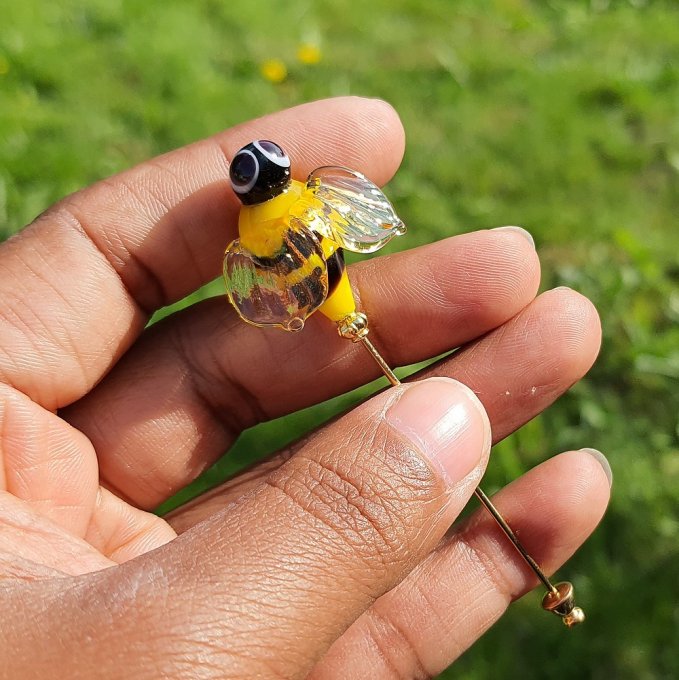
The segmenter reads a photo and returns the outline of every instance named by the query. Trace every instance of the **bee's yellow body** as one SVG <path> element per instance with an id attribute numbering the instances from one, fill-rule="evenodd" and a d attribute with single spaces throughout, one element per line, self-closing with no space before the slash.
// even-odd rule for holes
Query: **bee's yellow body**
<path id="1" fill-rule="evenodd" d="M 291 229 L 290 218 L 298 218 L 307 224 L 313 222 L 313 212 L 322 210 L 322 203 L 309 191 L 304 183 L 292 180 L 289 189 L 266 202 L 241 208 L 239 219 L 240 244 L 254 255 L 261 258 L 270 258 L 281 250 L 286 233 Z M 345 269 L 336 287 L 318 310 L 333 321 L 339 322 L 357 309 L 348 277 Z M 319 261 L 319 255 L 312 254 L 296 271 L 288 275 L 288 282 L 292 284 L 303 280 L 316 266 L 324 267 L 324 263 Z M 317 233 L 325 261 L 338 250 L 339 245 L 330 239 Z"/>

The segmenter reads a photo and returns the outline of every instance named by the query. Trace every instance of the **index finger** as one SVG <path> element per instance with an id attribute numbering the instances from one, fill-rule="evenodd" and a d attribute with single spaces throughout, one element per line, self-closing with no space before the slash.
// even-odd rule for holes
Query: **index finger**
<path id="1" fill-rule="evenodd" d="M 357 168 L 379 183 L 387 182 L 397 168 L 403 154 L 404 134 L 397 115 L 389 105 L 377 100 L 347 97 L 306 104 L 252 121 L 152 160 L 64 199 L 0 249 L 0 378 L 51 410 L 75 401 L 91 389 L 138 336 L 153 311 L 185 296 L 218 274 L 225 246 L 234 237 L 238 205 L 228 182 L 228 159 L 245 143 L 257 137 L 275 138 L 289 153 L 296 176 L 303 177 L 317 165 L 335 163 Z"/>

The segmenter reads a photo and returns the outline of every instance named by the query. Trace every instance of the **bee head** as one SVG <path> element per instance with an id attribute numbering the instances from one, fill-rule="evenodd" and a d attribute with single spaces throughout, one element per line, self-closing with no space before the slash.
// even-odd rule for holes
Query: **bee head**
<path id="1" fill-rule="evenodd" d="M 250 205 L 261 203 L 270 200 L 283 192 L 290 183 L 290 160 L 283 150 L 275 143 L 267 140 L 256 140 L 243 147 L 234 157 L 230 166 L 230 178 L 233 190 L 243 204 Z"/>

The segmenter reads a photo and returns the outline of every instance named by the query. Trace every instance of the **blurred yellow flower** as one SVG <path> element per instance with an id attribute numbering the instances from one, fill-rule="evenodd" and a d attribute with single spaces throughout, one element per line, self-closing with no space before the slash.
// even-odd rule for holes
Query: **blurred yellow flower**
<path id="1" fill-rule="evenodd" d="M 270 59 L 263 62 L 260 66 L 260 72 L 263 77 L 270 82 L 275 83 L 279 83 L 285 80 L 288 74 L 286 65 L 280 59 Z"/>
<path id="2" fill-rule="evenodd" d="M 320 48 L 318 45 L 307 43 L 303 43 L 298 47 L 297 54 L 297 59 L 302 63 L 308 65 L 316 64 L 320 62 L 322 55 Z"/>
<path id="3" fill-rule="evenodd" d="M 10 66 L 9 62 L 6 57 L 0 55 L 0 75 L 5 75 L 9 72 L 10 68 Z"/>

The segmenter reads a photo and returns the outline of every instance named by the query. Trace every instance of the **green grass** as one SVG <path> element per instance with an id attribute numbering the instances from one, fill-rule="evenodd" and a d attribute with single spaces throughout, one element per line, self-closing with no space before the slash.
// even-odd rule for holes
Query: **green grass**
<path id="1" fill-rule="evenodd" d="M 614 496 L 605 523 L 568 566 L 590 618 L 587 626 L 568 633 L 540 611 L 536 594 L 521 602 L 444 677 L 607 678 L 678 678 L 679 434 L 679 5 L 674 2 L 598 0 L 583 2 L 400 0 L 258 3 L 250 1 L 92 0 L 88 3 L 23 1 L 4 4 L 0 36 L 0 237 L 14 232 L 60 196 L 139 161 L 254 116 L 313 98 L 349 93 L 384 97 L 400 111 L 408 134 L 407 158 L 388 191 L 410 228 L 407 247 L 459 232 L 503 224 L 523 224 L 534 234 L 543 263 L 545 287 L 566 283 L 591 297 L 603 315 L 604 351 L 591 374 L 545 414 L 497 447 L 486 484 L 492 490 L 555 451 L 593 445 L 608 454 L 615 474 Z M 209 484 L 366 394 L 366 390 L 249 432 L 226 462 L 210 472 L 202 483 Z M 274 85 L 259 75 L 260 62 L 280 58 L 288 65 L 288 80 Z M 319 42 L 324 59 L 314 67 L 297 63 L 294 52 L 301 41 Z"/>

